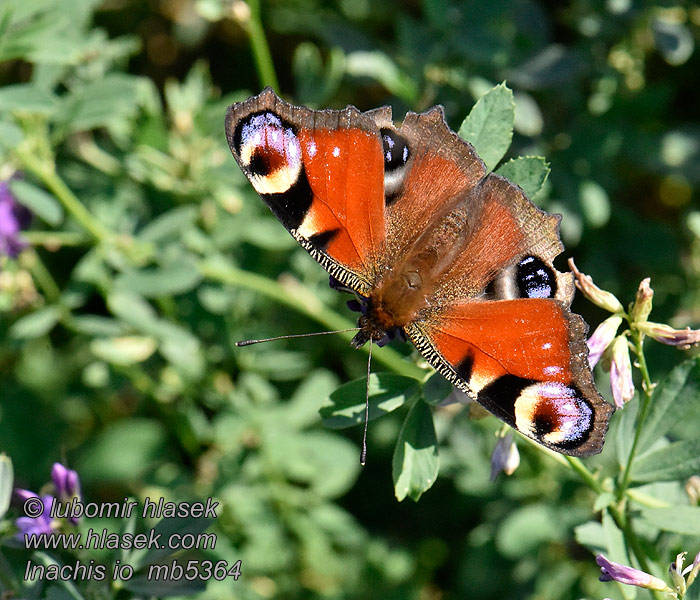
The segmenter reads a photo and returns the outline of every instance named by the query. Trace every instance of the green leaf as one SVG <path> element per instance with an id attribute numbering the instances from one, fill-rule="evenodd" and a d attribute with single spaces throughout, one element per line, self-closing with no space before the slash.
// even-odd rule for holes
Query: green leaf
<path id="1" fill-rule="evenodd" d="M 328 398 L 326 402 L 319 411 L 325 426 L 334 429 L 346 428 L 364 423 L 367 378 L 361 378 L 345 384 L 336 389 Z M 369 420 L 375 419 L 395 410 L 414 397 L 419 391 L 419 384 L 415 379 L 408 377 L 390 373 L 372 373 L 370 377 Z"/>
<path id="2" fill-rule="evenodd" d="M 360 468 L 360 451 L 354 444 L 336 434 L 326 431 L 313 431 L 291 434 L 280 433 L 279 428 L 271 428 L 264 446 L 267 460 L 280 472 L 286 475 L 287 480 L 295 482 L 306 490 L 313 491 L 315 496 L 332 499 L 339 497 L 346 493 L 356 481 Z"/>
<path id="3" fill-rule="evenodd" d="M 139 231 L 137 237 L 141 240 L 147 242 L 159 242 L 166 238 L 175 237 L 179 239 L 182 235 L 182 232 L 192 226 L 198 217 L 198 210 L 193 206 L 183 206 L 171 210 L 155 218 Z"/>
<path id="4" fill-rule="evenodd" d="M 319 48 L 314 43 L 306 41 L 299 44 L 294 53 L 292 64 L 294 76 L 296 81 L 297 99 L 306 105 L 313 106 L 319 106 L 325 104 L 330 97 L 336 92 L 342 80 L 345 68 L 345 56 L 341 48 L 335 47 L 330 49 L 325 67 Z"/>
<path id="5" fill-rule="evenodd" d="M 649 448 L 652 443 L 664 435 L 686 416 L 688 412 L 700 399 L 700 357 L 696 357 L 683 362 L 673 369 L 655 389 L 653 395 L 650 400 L 651 406 L 649 413 L 642 427 L 639 443 L 639 448 Z"/>
<path id="6" fill-rule="evenodd" d="M 13 491 L 14 478 L 12 461 L 8 456 L 1 452 L 0 457 L 0 520 L 5 514 L 9 507 Z"/>
<path id="7" fill-rule="evenodd" d="M 50 115 L 56 108 L 58 104 L 58 98 L 44 89 L 30 83 L 22 83 L 3 86 L 0 90 L 0 112 L 18 111 L 36 113 L 44 115 Z"/>
<path id="8" fill-rule="evenodd" d="M 389 92 L 412 104 L 418 97 L 418 89 L 414 81 L 399 69 L 389 56 L 380 51 L 355 51 L 346 56 L 346 72 L 352 76 L 372 78 L 384 85 Z"/>
<path id="9" fill-rule="evenodd" d="M 431 410 L 425 402 L 419 400 L 410 410 L 403 424 L 395 449 L 392 461 L 392 472 L 396 497 L 401 502 L 407 495 L 415 501 L 434 484 L 438 473 L 439 465 L 439 460 L 436 435 Z"/>
<path id="10" fill-rule="evenodd" d="M 454 389 L 453 385 L 449 382 L 441 375 L 436 372 L 430 376 L 423 386 L 423 393 L 425 401 L 431 405 L 437 405 L 445 401 L 452 393 Z"/>
<path id="11" fill-rule="evenodd" d="M 631 564 L 623 532 L 619 528 L 607 510 L 602 512 L 602 518 L 603 537 L 606 547 L 605 554 L 611 560 L 623 564 Z"/>
<path id="12" fill-rule="evenodd" d="M 56 306 L 47 306 L 25 316 L 16 321 L 9 330 L 9 335 L 16 339 L 28 339 L 40 337 L 48 333 L 59 321 L 61 314 L 61 309 Z"/>
<path id="13" fill-rule="evenodd" d="M 549 166 L 545 159 L 541 157 L 520 157 L 510 160 L 497 169 L 496 173 L 508 179 L 512 182 L 520 186 L 529 198 L 533 198 L 541 189 L 549 174 L 550 170 Z"/>
<path id="14" fill-rule="evenodd" d="M 480 98 L 462 124 L 458 132 L 459 136 L 471 143 L 489 170 L 493 170 L 510 146 L 512 138 L 515 109 L 512 91 L 508 88 L 504 82 L 494 87 L 486 94 Z"/>
<path id="15" fill-rule="evenodd" d="M 116 320 L 107 317 L 103 317 L 96 315 L 78 315 L 72 317 L 71 324 L 74 330 L 79 333 L 92 337 L 120 337 L 126 333 L 126 329 L 123 324 Z"/>
<path id="16" fill-rule="evenodd" d="M 148 359 L 156 349 L 156 342 L 152 337 L 136 336 L 123 336 L 125 337 L 93 340 L 89 347 L 95 356 L 110 363 L 123 366 L 130 365 L 142 362 Z"/>
<path id="17" fill-rule="evenodd" d="M 60 225 L 63 219 L 63 209 L 56 199 L 42 189 L 24 180 L 15 179 L 10 182 L 10 188 L 13 194 L 20 203 L 25 206 L 34 214 L 50 225 L 55 226 Z"/>
<path id="18" fill-rule="evenodd" d="M 165 448 L 167 436 L 163 424 L 156 420 L 143 418 L 132 418 L 125 420 L 117 421 L 107 426 L 103 431 L 92 438 L 90 447 L 85 452 L 77 470 L 88 479 L 95 478 L 105 483 L 116 482 L 125 482 L 137 480 L 156 465 L 161 464 L 167 454 Z"/>
<path id="19" fill-rule="evenodd" d="M 7 120 L 0 120 L 0 148 L 8 149 L 13 149 L 20 145 L 23 139 L 23 134 L 22 129 L 12 122 Z"/>
<path id="20" fill-rule="evenodd" d="M 594 521 L 590 521 L 574 528 L 574 533 L 577 543 L 587 548 L 591 553 L 596 554 L 608 552 L 605 543 L 603 529 L 601 523 Z"/>
<path id="21" fill-rule="evenodd" d="M 157 320 L 157 316 L 152 306 L 140 295 L 123 291 L 116 291 L 109 294 L 107 298 L 107 305 L 111 313 L 126 323 L 144 332 L 149 332 Z"/>
<path id="22" fill-rule="evenodd" d="M 68 133 L 93 129 L 99 127 L 112 127 L 122 128 L 124 121 L 135 115 L 145 95 L 145 81 L 137 77 L 123 73 L 112 73 L 78 88 L 72 93 L 64 98 L 61 113 L 64 117 L 63 126 Z"/>
<path id="23" fill-rule="evenodd" d="M 172 264 L 158 268 L 129 271 L 118 276 L 115 281 L 115 287 L 133 293 L 152 298 L 182 294 L 191 290 L 201 281 L 201 274 L 192 261 L 184 260 L 176 264 Z"/>
<path id="24" fill-rule="evenodd" d="M 696 506 L 689 506 L 677 505 L 664 508 L 645 508 L 640 510 L 640 518 L 660 530 L 695 536 L 700 535 L 700 507 Z"/>
<path id="25" fill-rule="evenodd" d="M 501 553 L 510 558 L 517 558 L 536 551 L 537 547 L 542 543 L 560 538 L 566 530 L 566 526 L 561 518 L 561 514 L 551 506 L 543 504 L 532 504 L 517 509 L 510 513 L 500 524 L 495 540 L 497 546 Z"/>
<path id="26" fill-rule="evenodd" d="M 700 439 L 695 439 L 676 442 L 649 452 L 638 457 L 633 464 L 632 477 L 634 481 L 645 482 L 683 480 L 700 472 Z"/>
<path id="27" fill-rule="evenodd" d="M 187 329 L 165 321 L 158 321 L 151 329 L 154 335 L 159 338 L 160 343 L 159 350 L 163 357 L 179 370 L 181 374 L 189 378 L 195 379 L 201 376 L 206 366 L 201 344 L 197 338 Z"/>

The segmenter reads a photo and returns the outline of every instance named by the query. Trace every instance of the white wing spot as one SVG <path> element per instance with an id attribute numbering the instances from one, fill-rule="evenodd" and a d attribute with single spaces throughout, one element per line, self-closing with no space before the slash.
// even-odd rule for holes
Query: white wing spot
<path id="1" fill-rule="evenodd" d="M 332 154 L 335 157 L 339 157 L 340 155 L 340 148 L 337 146 L 336 145 L 333 149 Z"/>

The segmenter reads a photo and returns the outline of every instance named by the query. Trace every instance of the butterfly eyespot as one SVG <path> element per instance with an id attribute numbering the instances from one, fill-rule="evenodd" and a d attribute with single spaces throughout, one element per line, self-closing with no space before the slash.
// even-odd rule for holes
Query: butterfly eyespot
<path id="1" fill-rule="evenodd" d="M 384 183 L 386 204 L 393 202 L 401 189 L 406 172 L 406 167 L 411 154 L 407 141 L 394 130 L 387 128 L 382 128 L 380 132 L 382 143 L 384 163 Z"/>
<path id="2" fill-rule="evenodd" d="M 241 163 L 256 191 L 261 194 L 277 194 L 286 192 L 297 182 L 302 168 L 302 158 L 300 144 L 293 127 L 271 111 L 251 114 L 239 123 L 234 136 L 234 146 Z"/>
<path id="3" fill-rule="evenodd" d="M 587 439 L 593 427 L 594 413 L 592 406 L 586 401 L 575 387 L 556 382 L 537 382 L 523 389 L 515 402 L 515 417 L 516 425 L 522 432 L 528 432 L 534 437 L 549 445 L 565 449 L 579 446 Z"/>
<path id="4" fill-rule="evenodd" d="M 515 275 L 515 279 L 518 289 L 520 298 L 552 298 L 555 296 L 557 289 L 556 277 L 553 269 L 548 266 L 539 258 L 531 255 L 520 260 L 517 265 Z"/>

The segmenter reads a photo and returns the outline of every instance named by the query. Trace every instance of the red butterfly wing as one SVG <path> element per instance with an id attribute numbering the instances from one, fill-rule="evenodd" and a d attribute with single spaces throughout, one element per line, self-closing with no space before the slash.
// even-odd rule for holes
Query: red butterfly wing
<path id="1" fill-rule="evenodd" d="M 259 95 L 229 108 L 226 119 L 227 137 L 232 153 L 258 193 L 290 232 L 329 272 L 346 285 L 367 296 L 374 279 L 379 257 L 383 255 L 385 239 L 384 164 L 382 153 L 382 141 L 374 118 L 351 107 L 341 111 L 316 111 L 290 105 L 279 99 L 269 87 Z M 387 113 L 375 111 L 377 117 Z"/>
<path id="2" fill-rule="evenodd" d="M 600 452 L 612 406 L 601 399 L 594 386 L 587 362 L 587 349 L 584 342 L 585 326 L 581 318 L 571 313 L 555 299 L 530 298 L 526 299 L 466 302 L 451 305 L 434 318 L 406 327 L 407 334 L 430 363 L 459 388 L 518 431 L 557 451 L 575 455 L 586 455 Z"/>

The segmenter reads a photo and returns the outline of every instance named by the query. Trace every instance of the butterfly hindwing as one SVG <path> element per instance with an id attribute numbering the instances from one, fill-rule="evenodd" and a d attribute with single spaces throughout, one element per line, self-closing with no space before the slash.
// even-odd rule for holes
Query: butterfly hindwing
<path id="1" fill-rule="evenodd" d="M 584 340 L 585 325 L 580 317 L 571 313 L 557 299 L 523 298 L 511 300 L 483 300 L 454 304 L 433 318 L 406 328 L 406 333 L 430 363 L 461 390 L 518 431 L 557 451 L 573 455 L 587 455 L 600 451 L 612 407 L 600 397 L 594 386 L 587 362 L 587 349 Z"/>

